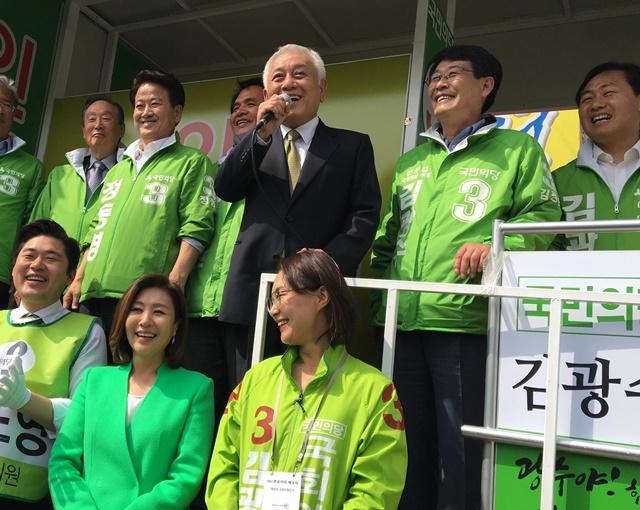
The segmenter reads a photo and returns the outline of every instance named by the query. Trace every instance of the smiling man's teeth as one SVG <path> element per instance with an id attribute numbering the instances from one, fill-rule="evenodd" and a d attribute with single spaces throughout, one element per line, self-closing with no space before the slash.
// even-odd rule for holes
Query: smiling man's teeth
<path id="1" fill-rule="evenodd" d="M 38 276 L 27 276 L 26 280 L 27 279 L 29 281 L 36 281 L 43 282 L 46 280 L 42 277 Z"/>
<path id="2" fill-rule="evenodd" d="M 290 95 L 290 97 L 292 101 L 296 101 L 302 98 L 300 97 L 302 96 L 296 95 Z"/>
<path id="3" fill-rule="evenodd" d="M 611 119 L 611 115 L 600 115 L 593 118 L 592 119 L 592 123 L 595 123 L 602 120 L 609 120 Z"/>
<path id="4" fill-rule="evenodd" d="M 278 321 L 277 323 L 278 327 L 279 327 L 288 323 L 288 321 L 286 320 L 281 320 L 283 321 Z"/>
<path id="5" fill-rule="evenodd" d="M 444 95 L 446 96 L 441 96 L 437 98 L 437 102 L 440 102 L 441 100 L 448 99 L 453 99 L 453 96 L 452 96 Z"/>

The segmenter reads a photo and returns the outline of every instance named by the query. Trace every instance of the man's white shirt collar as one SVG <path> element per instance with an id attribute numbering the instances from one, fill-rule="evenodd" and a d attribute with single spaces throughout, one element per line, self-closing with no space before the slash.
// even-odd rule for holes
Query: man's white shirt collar
<path id="1" fill-rule="evenodd" d="M 301 142 L 307 146 L 309 146 L 319 123 L 319 117 L 317 116 L 312 119 L 306 123 L 294 129 L 300 134 Z M 288 132 L 292 129 L 282 124 L 280 127 L 282 134 L 284 140 Z"/>
<path id="2" fill-rule="evenodd" d="M 170 136 L 147 143 L 144 150 L 140 150 L 141 139 L 139 139 L 130 144 L 125 151 L 125 155 L 129 156 L 135 162 L 138 173 L 144 164 L 153 154 L 154 154 L 160 150 L 177 142 L 176 134 L 174 131 Z"/>
<path id="3" fill-rule="evenodd" d="M 31 312 L 29 312 L 22 304 L 11 311 L 10 317 L 11 323 L 16 324 L 22 323 L 26 315 L 35 314 L 42 319 L 45 324 L 50 323 L 69 312 L 65 309 L 64 309 L 60 301 L 55 301 L 54 303 L 42 309 Z"/>
<path id="4" fill-rule="evenodd" d="M 590 140 L 592 143 L 593 156 L 594 160 L 598 161 L 603 161 L 608 163 L 613 164 L 613 158 L 609 154 L 604 151 L 592 140 Z M 622 163 L 628 161 L 632 159 L 639 160 L 640 158 L 640 138 L 632 147 L 625 152 Z"/>

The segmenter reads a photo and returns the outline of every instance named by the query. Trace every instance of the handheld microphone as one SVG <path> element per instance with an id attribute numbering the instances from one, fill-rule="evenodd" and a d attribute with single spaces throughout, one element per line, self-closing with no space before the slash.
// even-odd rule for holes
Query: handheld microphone
<path id="1" fill-rule="evenodd" d="M 256 132 L 266 125 L 269 121 L 273 120 L 274 116 L 273 112 L 268 111 L 263 117 L 256 125 L 254 129 Z M 279 96 L 290 106 L 292 101 L 289 94 L 283 93 Z"/>

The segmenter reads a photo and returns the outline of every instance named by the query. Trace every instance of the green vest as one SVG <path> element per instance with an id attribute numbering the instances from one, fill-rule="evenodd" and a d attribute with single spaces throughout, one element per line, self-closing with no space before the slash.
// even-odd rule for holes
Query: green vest
<path id="1" fill-rule="evenodd" d="M 15 354 L 21 354 L 27 387 L 33 392 L 48 398 L 69 398 L 69 373 L 84 345 L 95 322 L 95 317 L 70 312 L 51 324 L 17 326 L 10 323 L 9 310 L 0 315 L 0 367 L 5 366 L 7 358 Z M 47 477 L 47 467 L 53 441 L 41 425 L 12 409 L 0 406 L 0 474 L 0 496 L 33 502 L 43 499 L 48 492 Z"/>

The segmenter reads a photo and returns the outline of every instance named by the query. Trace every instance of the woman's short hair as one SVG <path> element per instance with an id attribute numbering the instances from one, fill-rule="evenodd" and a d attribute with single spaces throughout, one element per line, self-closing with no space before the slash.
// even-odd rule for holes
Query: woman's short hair
<path id="1" fill-rule="evenodd" d="M 329 296 L 329 302 L 324 310 L 326 314 L 328 326 L 328 334 L 331 345 L 344 344 L 355 334 L 358 321 L 358 309 L 354 298 L 334 260 L 322 250 L 306 250 L 281 259 L 278 266 L 278 271 L 282 271 L 283 275 L 291 289 L 298 293 L 311 293 L 324 286 Z"/>
<path id="2" fill-rule="evenodd" d="M 181 364 L 187 349 L 188 325 L 186 302 L 181 288 L 176 284 L 170 281 L 166 276 L 159 274 L 151 274 L 139 278 L 132 283 L 118 303 L 115 311 L 113 323 L 109 337 L 109 344 L 115 363 L 119 365 L 127 364 L 131 361 L 133 352 L 126 335 L 126 320 L 134 303 L 142 291 L 153 288 L 161 289 L 169 295 L 173 304 L 175 319 L 178 326 L 175 336 L 175 341 L 170 341 L 165 350 L 166 362 L 173 368 L 178 368 Z"/>

